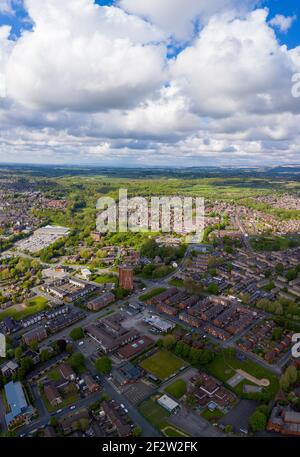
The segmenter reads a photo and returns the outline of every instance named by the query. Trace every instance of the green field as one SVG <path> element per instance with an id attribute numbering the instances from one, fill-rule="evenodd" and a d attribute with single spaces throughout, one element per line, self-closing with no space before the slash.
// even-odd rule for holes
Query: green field
<path id="1" fill-rule="evenodd" d="M 187 437 L 191 436 L 189 435 L 181 430 L 180 430 L 172 425 L 167 425 L 166 427 L 162 429 L 163 434 L 167 437 L 171 437 L 169 438 L 176 437 Z"/>
<path id="2" fill-rule="evenodd" d="M 168 423 L 168 419 L 170 415 L 165 409 L 156 402 L 155 398 L 150 398 L 142 403 L 138 408 L 140 413 L 157 429 L 161 431 L 165 436 L 170 437 L 188 437 L 189 435 L 183 431 L 172 425 Z"/>
<path id="3" fill-rule="evenodd" d="M 118 280 L 116 276 L 104 275 L 100 275 L 92 279 L 92 281 L 100 284 L 113 283 L 117 284 Z"/>
<path id="4" fill-rule="evenodd" d="M 61 376 L 58 370 L 58 369 L 53 368 L 55 369 L 52 369 L 52 370 L 48 372 L 47 377 L 52 381 L 59 381 L 61 378 Z"/>
<path id="5" fill-rule="evenodd" d="M 42 308 L 47 305 L 48 301 L 46 298 L 39 296 L 29 301 L 28 306 L 31 307 L 38 307 L 38 306 Z"/>
<path id="6" fill-rule="evenodd" d="M 143 361 L 140 365 L 145 371 L 149 372 L 155 376 L 162 381 L 164 380 L 174 373 L 176 373 L 180 368 L 185 366 L 187 364 L 183 360 L 177 357 L 171 353 L 167 351 L 162 350 L 157 352 L 153 355 Z"/>
<path id="7" fill-rule="evenodd" d="M 184 281 L 180 279 L 173 279 L 169 281 L 169 284 L 176 287 L 183 287 L 184 285 Z"/>
<path id="8" fill-rule="evenodd" d="M 17 309 L 14 307 L 9 308 L 6 310 L 0 313 L 0 321 L 1 321 L 7 317 L 11 317 L 18 321 L 37 313 L 42 311 L 47 307 L 47 303 L 48 303 L 46 299 L 42 297 L 37 297 L 29 302 L 28 306 L 26 306 L 22 309 L 21 310 Z"/>
<path id="9" fill-rule="evenodd" d="M 209 421 L 220 419 L 224 414 L 220 411 L 219 410 L 211 411 L 208 409 L 207 409 L 201 413 L 201 416 L 205 419 Z"/>
<path id="10" fill-rule="evenodd" d="M 265 389 L 272 394 L 274 398 L 279 388 L 279 382 L 277 376 L 261 366 L 250 360 L 241 361 L 233 354 L 228 354 L 225 350 L 222 353 L 218 354 L 214 360 L 208 365 L 206 367 L 209 373 L 225 383 L 236 373 L 235 369 L 241 369 L 245 371 L 259 379 L 267 378 L 270 382 L 270 386 Z M 247 380 L 243 380 L 232 390 L 239 396 L 243 396 L 243 386 L 246 384 L 253 384 Z"/>
<path id="11" fill-rule="evenodd" d="M 160 429 L 164 428 L 168 425 L 167 420 L 169 416 L 169 413 L 153 399 L 149 399 L 145 401 L 138 407 L 138 408 L 140 412 L 155 428 Z"/>
<path id="12" fill-rule="evenodd" d="M 147 293 L 140 296 L 139 299 L 142 301 L 146 301 L 158 295 L 166 290 L 166 288 L 160 287 L 162 288 L 158 288 L 154 289 Z"/>
<path id="13" fill-rule="evenodd" d="M 173 397 L 177 399 L 179 399 L 185 394 L 187 390 L 186 383 L 184 380 L 180 379 L 179 379 L 165 388 L 165 392 L 169 394 Z"/>
<path id="14" fill-rule="evenodd" d="M 297 234 L 297 236 L 267 236 L 251 237 L 250 240 L 251 245 L 254 250 L 259 252 L 263 252 L 280 251 L 299 246 L 300 244 L 300 238 Z"/>

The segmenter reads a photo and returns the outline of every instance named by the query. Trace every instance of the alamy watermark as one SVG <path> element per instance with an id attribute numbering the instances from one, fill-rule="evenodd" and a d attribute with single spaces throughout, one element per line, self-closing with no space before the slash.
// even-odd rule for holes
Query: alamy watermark
<path id="1" fill-rule="evenodd" d="M 1 332 L 0 334 L 0 358 L 5 358 L 6 356 L 6 341 L 5 334 L 4 336 Z"/>
<path id="2" fill-rule="evenodd" d="M 300 333 L 297 333 L 292 336 L 292 341 L 294 344 L 292 348 L 292 357 L 296 358 L 300 358 Z"/>
<path id="3" fill-rule="evenodd" d="M 291 92 L 293 97 L 295 98 L 299 98 L 300 96 L 300 73 L 295 73 L 292 77 L 292 81 L 293 85 L 292 86 L 292 90 Z"/>
<path id="4" fill-rule="evenodd" d="M 140 196 L 128 198 L 128 194 L 127 189 L 120 189 L 118 201 L 110 197 L 100 197 L 97 203 L 97 230 L 102 233 L 117 232 L 125 233 L 129 231 L 132 232 L 151 232 L 176 233 L 191 236 L 191 240 L 197 238 L 197 242 L 201 242 L 203 238 L 204 226 L 204 199 L 199 197 L 196 198 L 192 197 L 165 196 L 146 198 Z"/>

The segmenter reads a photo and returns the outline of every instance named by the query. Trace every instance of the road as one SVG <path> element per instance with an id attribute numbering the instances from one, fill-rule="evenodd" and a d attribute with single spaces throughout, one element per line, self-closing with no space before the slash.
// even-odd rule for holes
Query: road
<path id="1" fill-rule="evenodd" d="M 238 210 L 237 210 L 235 218 L 235 222 L 237 226 L 243 235 L 243 241 L 244 245 L 249 251 L 253 252 L 253 250 L 250 242 L 249 239 L 248 233 L 246 231 L 241 221 L 240 216 Z"/>
<path id="2" fill-rule="evenodd" d="M 109 396 L 112 399 L 119 404 L 124 404 L 128 411 L 129 415 L 135 424 L 142 429 L 142 436 L 147 437 L 157 437 L 161 436 L 157 430 L 153 428 L 151 424 L 140 414 L 116 388 L 108 379 L 98 374 L 100 377 L 100 382 L 104 390 Z M 60 412 L 50 414 L 45 408 L 43 402 L 39 396 L 38 387 L 35 385 L 31 388 L 35 398 L 35 405 L 39 412 L 40 417 L 29 424 L 22 427 L 17 430 L 17 434 L 18 436 L 26 434 L 27 435 L 34 431 L 47 425 L 52 417 L 56 417 L 58 419 L 65 415 L 70 411 L 70 407 L 65 408 Z M 76 402 L 76 410 L 89 407 L 89 406 L 98 401 L 102 393 L 98 392 Z M 93 376 L 94 376 L 98 373 L 90 359 L 86 358 L 86 366 Z"/>
<path id="3" fill-rule="evenodd" d="M 61 412 L 57 413 L 51 414 L 45 409 L 43 403 L 41 407 L 42 400 L 37 395 L 36 400 L 36 407 L 39 409 L 40 417 L 29 424 L 24 426 L 20 428 L 16 432 L 18 436 L 23 435 L 27 435 L 34 431 L 47 425 L 52 417 L 56 417 L 58 419 L 67 414 L 68 410 L 70 411 L 70 407 L 64 408 Z M 79 400 L 76 404 L 76 410 L 88 407 L 94 403 L 99 400 L 99 392 L 86 398 Z M 32 389 L 37 389 L 36 387 Z"/>

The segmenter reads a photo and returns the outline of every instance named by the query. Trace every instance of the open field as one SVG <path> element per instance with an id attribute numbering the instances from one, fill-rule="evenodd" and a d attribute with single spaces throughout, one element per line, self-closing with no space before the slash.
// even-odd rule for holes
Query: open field
<path id="1" fill-rule="evenodd" d="M 139 298 L 141 301 L 145 301 L 150 299 L 158 295 L 166 290 L 166 288 L 160 287 L 162 288 L 158 288 L 154 289 L 147 293 L 140 296 Z"/>
<path id="2" fill-rule="evenodd" d="M 177 357 L 171 353 L 167 351 L 162 350 L 157 352 L 149 358 L 144 360 L 140 365 L 145 371 L 149 372 L 158 378 L 162 381 L 166 379 L 171 375 L 176 372 L 187 364 L 183 360 Z"/>
<path id="3" fill-rule="evenodd" d="M 101 284 L 112 283 L 116 283 L 115 284 L 118 282 L 118 278 L 115 276 L 104 275 L 100 275 L 95 278 L 92 278 L 92 281 Z"/>
<path id="4" fill-rule="evenodd" d="M 177 399 L 179 399 L 185 394 L 187 390 L 186 383 L 184 380 L 180 379 L 177 380 L 173 382 L 175 383 L 170 384 L 169 386 L 165 388 L 165 392 L 173 397 Z"/>
<path id="5" fill-rule="evenodd" d="M 14 306 L 13 306 L 2 312 L 0 312 L 0 321 L 1 321 L 7 317 L 11 317 L 18 321 L 37 313 L 43 311 L 47 306 L 47 300 L 42 297 L 36 297 L 38 298 L 34 299 L 30 302 L 29 302 L 28 306 L 24 305 L 20 310 L 20 305 Z"/>
<path id="6" fill-rule="evenodd" d="M 250 360 L 241 361 L 234 355 L 230 355 L 224 351 L 222 353 L 218 354 L 216 358 L 208 365 L 206 367 L 209 373 L 225 383 L 237 373 L 237 370 L 242 370 L 248 373 L 258 379 L 264 379 L 269 380 L 270 384 L 266 389 L 266 391 L 270 392 L 274 398 L 279 388 L 279 382 L 277 377 L 272 373 L 266 369 Z M 245 379 L 232 388 L 237 395 L 242 396 L 243 392 L 243 386 L 246 384 L 255 384 L 250 381 Z"/>
<path id="7" fill-rule="evenodd" d="M 155 428 L 159 430 L 167 437 L 188 437 L 189 435 L 185 432 L 174 426 L 168 423 L 168 419 L 170 415 L 164 408 L 157 403 L 154 397 L 152 397 L 141 404 L 138 408 L 140 412 Z"/>
<path id="8" fill-rule="evenodd" d="M 167 420 L 169 416 L 168 412 L 153 399 L 151 398 L 142 403 L 138 408 L 141 414 L 156 428 L 160 430 L 168 425 Z"/>
<path id="9" fill-rule="evenodd" d="M 191 435 L 189 435 L 181 430 L 180 430 L 172 425 L 169 425 L 162 429 L 163 434 L 167 437 L 188 437 Z"/>

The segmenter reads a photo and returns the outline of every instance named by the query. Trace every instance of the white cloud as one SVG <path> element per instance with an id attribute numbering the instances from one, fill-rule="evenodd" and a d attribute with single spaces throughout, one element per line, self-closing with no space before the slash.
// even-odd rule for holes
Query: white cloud
<path id="1" fill-rule="evenodd" d="M 27 0 L 28 11 L 35 24 L 33 32 L 25 32 L 17 42 L 10 57 L 6 70 L 8 96 L 29 108 L 84 110 L 99 111 L 111 108 L 122 108 L 134 105 L 139 100 L 160 86 L 164 77 L 164 47 L 153 43 L 163 37 L 156 28 L 138 18 L 128 15 L 119 9 L 98 7 L 92 0 L 43 0 Z"/>
<path id="2" fill-rule="evenodd" d="M 293 23 L 297 18 L 296 16 L 286 16 L 279 14 L 277 14 L 273 19 L 269 21 L 269 24 L 274 27 L 278 28 L 281 31 L 279 32 L 285 33 L 290 29 Z"/>
<path id="3" fill-rule="evenodd" d="M 10 14 L 13 12 L 13 0 L 0 0 L 0 11 L 1 13 Z"/>
<path id="4" fill-rule="evenodd" d="M 200 115 L 218 117 L 228 116 L 237 112 L 257 113 L 272 112 L 289 109 L 299 111 L 300 107 L 298 102 L 291 97 L 291 78 L 293 73 L 300 70 L 300 64 L 299 60 L 300 48 L 290 53 L 285 46 L 280 46 L 273 31 L 266 22 L 268 11 L 261 9 L 251 13 L 245 18 L 232 20 L 225 16 L 214 16 L 200 34 L 194 45 L 184 50 L 173 63 L 172 70 L 173 77 L 184 93 L 188 94 L 193 103 L 193 107 Z"/>
<path id="5" fill-rule="evenodd" d="M 187 40 L 192 36 L 194 28 L 194 22 L 198 19 L 205 23 L 209 17 L 229 10 L 235 10 L 235 12 L 243 12 L 258 2 L 254 0 L 162 0 L 119 0 L 119 5 L 127 11 L 134 14 L 147 18 L 153 23 L 159 26 L 169 34 L 180 40 L 182 39 Z"/>
<path id="6" fill-rule="evenodd" d="M 12 44 L 8 39 L 10 34 L 11 28 L 8 26 L 4 26 L 0 27 L 0 98 L 6 96 L 6 85 L 5 70 L 4 70 L 6 65 L 12 48 Z"/>
<path id="7" fill-rule="evenodd" d="M 0 160 L 59 162 L 77 163 L 81 161 L 114 164 L 146 165 L 157 164 L 168 165 L 210 163 L 254 163 L 260 160 L 299 162 L 300 140 L 300 102 L 291 96 L 291 75 L 300 71 L 300 46 L 292 49 L 280 45 L 271 24 L 267 21 L 268 11 L 263 9 L 247 12 L 249 5 L 255 2 L 184 0 L 123 0 L 119 3 L 132 15 L 117 7 L 99 7 L 91 0 L 27 0 L 26 5 L 34 24 L 32 32 L 22 32 L 22 36 L 16 41 L 9 40 L 10 28 L 6 26 L 0 28 Z M 185 40 L 191 37 L 193 28 L 192 23 L 200 14 L 201 28 L 197 34 L 181 52 L 170 61 L 165 57 L 171 34 Z M 243 15 L 234 8 L 243 5 Z"/>

